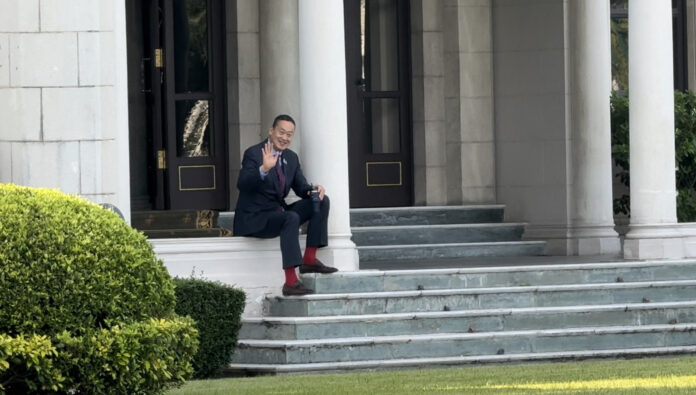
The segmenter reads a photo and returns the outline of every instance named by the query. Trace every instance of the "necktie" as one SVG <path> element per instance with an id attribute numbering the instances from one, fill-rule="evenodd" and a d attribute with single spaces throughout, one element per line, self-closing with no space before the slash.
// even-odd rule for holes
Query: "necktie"
<path id="1" fill-rule="evenodd" d="M 284 172 L 283 171 L 281 163 L 282 159 L 282 158 L 279 154 L 278 159 L 276 165 L 276 172 L 278 176 L 278 192 L 282 199 L 283 195 L 284 197 L 285 183 L 286 181 Z"/>

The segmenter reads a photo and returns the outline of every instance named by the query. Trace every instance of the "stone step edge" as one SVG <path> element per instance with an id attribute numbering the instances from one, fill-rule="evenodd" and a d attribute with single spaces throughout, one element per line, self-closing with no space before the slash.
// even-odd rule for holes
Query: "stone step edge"
<path id="1" fill-rule="evenodd" d="M 506 205 L 498 204 L 483 204 L 479 205 L 467 205 L 445 206 L 412 206 L 394 207 L 372 208 L 351 208 L 349 213 L 362 213 L 385 212 L 391 212 L 407 210 L 417 214 L 420 211 L 428 211 L 451 210 L 455 211 L 460 210 L 470 210 L 493 209 L 504 209 Z"/>
<path id="2" fill-rule="evenodd" d="M 298 296 L 284 296 L 278 295 L 270 297 L 279 300 L 296 300 L 317 301 L 339 299 L 397 298 L 410 297 L 433 296 L 468 295 L 511 293 L 572 291 L 605 290 L 636 288 L 660 288 L 678 286 L 696 286 L 696 280 L 668 280 L 664 281 L 628 282 L 577 284 L 544 285 L 532 286 L 500 287 L 454 289 L 443 289 L 396 291 L 365 292 L 357 293 L 313 294 Z"/>
<path id="3" fill-rule="evenodd" d="M 401 250 L 406 249 L 417 249 L 437 247 L 441 248 L 446 247 L 480 247 L 489 246 L 493 247 L 498 246 L 538 245 L 545 245 L 546 241 L 506 241 L 502 242 L 473 242 L 451 243 L 415 244 L 385 245 L 378 245 L 356 246 L 356 250 L 384 250 L 397 249 Z"/>
<path id="4" fill-rule="evenodd" d="M 350 315 L 306 317 L 292 317 L 272 316 L 243 318 L 241 323 L 271 325 L 314 324 L 360 322 L 391 321 L 432 318 L 449 318 L 472 317 L 501 316 L 509 316 L 531 314 L 537 314 L 541 315 L 548 314 L 579 313 L 628 311 L 639 311 L 665 309 L 696 308 L 696 300 L 692 301 L 666 302 L 632 303 L 597 305 L 586 305 L 551 307 L 509 308 L 423 312 L 392 313 L 378 314 Z"/>
<path id="5" fill-rule="evenodd" d="M 445 224 L 423 225 L 400 225 L 368 226 L 363 226 L 351 227 L 352 232 L 385 231 L 412 230 L 421 229 L 425 230 L 434 229 L 451 229 L 474 228 L 508 228 L 525 227 L 528 223 L 513 223 L 505 222 L 503 223 L 478 223 L 456 224 Z"/>
<path id="6" fill-rule="evenodd" d="M 333 277 L 343 277 L 352 278 L 398 276 L 403 276 L 416 275 L 420 276 L 435 275 L 468 274 L 502 273 L 511 272 L 565 271 L 584 270 L 609 269 L 643 268 L 656 267 L 661 268 L 667 266 L 685 266 L 696 265 L 696 260 L 692 259 L 684 259 L 682 260 L 665 260 L 664 262 L 648 261 L 632 261 L 626 262 L 622 261 L 610 262 L 546 265 L 531 265 L 488 267 L 466 268 L 391 270 L 386 271 L 382 270 L 363 270 L 351 272 L 338 272 L 330 275 Z M 326 275 L 316 274 L 302 274 L 301 277 L 314 277 L 319 278 L 326 277 Z"/>
<path id="7" fill-rule="evenodd" d="M 696 353 L 696 346 L 683 346 L 681 347 L 660 347 L 642 348 L 560 352 L 534 353 L 471 356 L 403 359 L 375 360 L 340 362 L 300 364 L 229 364 L 226 370 L 235 371 L 250 371 L 268 373 L 295 373 L 321 371 L 402 368 L 439 365 L 443 366 L 465 364 L 508 363 L 512 362 L 566 360 L 577 360 L 628 357 L 644 357 Z"/>
<path id="8" fill-rule="evenodd" d="M 368 346 L 382 344 L 389 344 L 426 343 L 436 341 L 483 340 L 522 337 L 526 338 L 579 336 L 588 335 L 636 334 L 671 332 L 690 332 L 696 330 L 696 322 L 670 325 L 616 326 L 533 330 L 503 331 L 497 332 L 461 333 L 448 333 L 405 335 L 375 336 L 316 339 L 288 340 L 244 339 L 238 340 L 238 346 L 244 346 L 252 348 L 269 348 L 282 349 L 286 348 L 347 347 Z"/>

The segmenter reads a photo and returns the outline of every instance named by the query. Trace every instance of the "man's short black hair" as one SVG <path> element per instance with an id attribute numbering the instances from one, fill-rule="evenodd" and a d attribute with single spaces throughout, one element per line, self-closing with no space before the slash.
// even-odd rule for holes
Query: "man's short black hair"
<path id="1" fill-rule="evenodd" d="M 276 116 L 273 122 L 272 126 L 274 129 L 277 125 L 279 121 L 284 121 L 291 122 L 295 127 L 296 125 L 294 119 L 290 116 L 285 114 L 281 114 L 281 115 Z"/>

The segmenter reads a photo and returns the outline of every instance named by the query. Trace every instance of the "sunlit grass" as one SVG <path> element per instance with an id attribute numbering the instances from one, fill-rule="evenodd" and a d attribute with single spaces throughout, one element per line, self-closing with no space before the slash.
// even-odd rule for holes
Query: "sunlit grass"
<path id="1" fill-rule="evenodd" d="M 372 394 L 539 394 L 571 393 L 576 394 L 664 394 L 696 394 L 696 357 L 677 358 L 653 358 L 633 360 L 601 361 L 508 365 L 500 365 L 439 369 L 404 370 L 362 373 L 298 375 L 270 377 L 233 378 L 190 382 L 180 389 L 167 393 L 170 395 L 197 394 Z"/>
<path id="2" fill-rule="evenodd" d="M 552 391 L 569 390 L 573 391 L 582 390 L 586 391 L 609 390 L 633 390 L 662 389 L 666 390 L 696 388 L 696 375 L 690 376 L 673 376 L 646 378 L 629 378 L 594 380 L 567 381 L 526 383 L 520 384 L 507 384 L 489 385 L 474 387 L 457 387 L 447 386 L 441 387 L 437 386 L 425 389 L 442 390 L 483 390 L 487 389 L 502 390 L 525 390 Z"/>

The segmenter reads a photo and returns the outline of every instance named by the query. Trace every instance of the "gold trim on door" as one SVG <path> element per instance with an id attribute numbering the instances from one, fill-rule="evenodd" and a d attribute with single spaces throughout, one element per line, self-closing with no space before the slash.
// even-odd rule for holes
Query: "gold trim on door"
<path id="1" fill-rule="evenodd" d="M 395 161 L 393 162 L 365 162 L 366 174 L 366 185 L 369 187 L 374 187 L 395 186 L 403 186 L 402 171 L 402 165 L 401 161 Z M 369 169 L 369 165 L 393 165 L 398 163 L 399 173 L 399 183 L 381 184 L 371 184 L 369 174 L 370 174 Z"/>
<path id="2" fill-rule="evenodd" d="M 188 165 L 186 166 L 178 166 L 178 174 L 179 186 L 178 184 L 179 191 L 195 191 L 212 190 L 216 190 L 216 165 Z M 213 174 L 213 183 L 212 187 L 202 188 L 182 188 L 181 185 L 182 185 L 181 170 L 183 168 L 205 168 L 207 167 L 212 168 Z"/>

